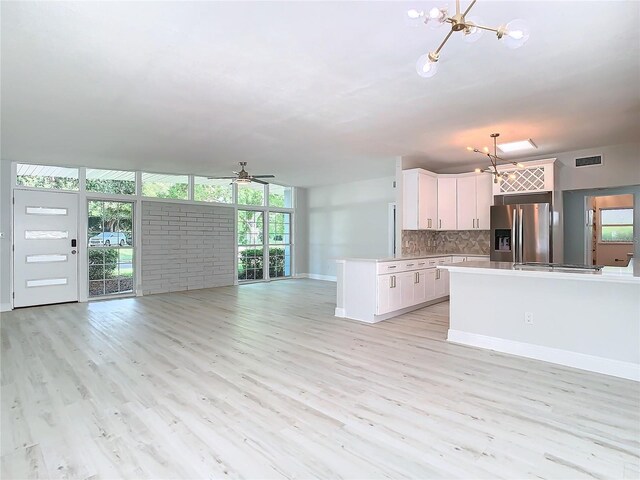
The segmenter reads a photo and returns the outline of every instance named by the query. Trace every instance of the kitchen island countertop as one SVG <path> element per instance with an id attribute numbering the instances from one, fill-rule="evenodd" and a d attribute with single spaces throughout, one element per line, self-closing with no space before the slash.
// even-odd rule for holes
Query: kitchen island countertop
<path id="1" fill-rule="evenodd" d="M 534 269 L 526 266 L 521 266 L 508 262 L 498 262 L 492 261 L 488 262 L 468 261 L 463 263 L 451 264 L 438 266 L 438 268 L 447 270 L 451 272 L 472 273 L 476 274 L 543 278 L 564 279 L 586 281 L 606 282 L 640 284 L 640 268 L 632 262 L 626 267 L 604 267 L 601 271 L 587 270 L 569 270 L 558 268 L 553 269 L 549 268 L 544 269 L 538 267 Z"/>

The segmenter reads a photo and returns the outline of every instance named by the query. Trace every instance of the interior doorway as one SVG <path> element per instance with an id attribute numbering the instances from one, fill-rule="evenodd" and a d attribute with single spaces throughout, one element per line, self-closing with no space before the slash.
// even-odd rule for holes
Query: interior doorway
<path id="1" fill-rule="evenodd" d="M 586 225 L 587 231 L 585 237 L 587 245 L 585 249 L 586 263 L 595 265 L 614 266 L 626 266 L 631 259 L 634 249 L 634 228 L 633 224 L 634 214 L 634 199 L 632 194 L 592 196 L 585 198 L 587 219 Z"/>

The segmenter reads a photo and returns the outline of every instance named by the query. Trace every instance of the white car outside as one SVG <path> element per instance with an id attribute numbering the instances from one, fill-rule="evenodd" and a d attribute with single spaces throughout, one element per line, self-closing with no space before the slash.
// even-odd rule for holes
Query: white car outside
<path id="1" fill-rule="evenodd" d="M 89 246 L 124 246 L 128 244 L 127 239 L 125 234 L 121 232 L 104 232 L 89 238 Z"/>

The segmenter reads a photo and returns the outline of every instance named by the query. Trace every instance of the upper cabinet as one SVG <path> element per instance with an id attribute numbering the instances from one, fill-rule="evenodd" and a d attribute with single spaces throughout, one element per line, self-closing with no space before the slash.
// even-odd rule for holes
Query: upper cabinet
<path id="1" fill-rule="evenodd" d="M 487 174 L 470 174 L 457 177 L 457 226 L 458 230 L 489 230 L 490 207 L 493 203 L 492 182 L 492 176 Z"/>
<path id="2" fill-rule="evenodd" d="M 437 220 L 438 180 L 436 175 L 421 169 L 412 169 L 403 171 L 403 229 L 408 230 L 425 230 L 437 228 Z"/>
<path id="3" fill-rule="evenodd" d="M 457 193 L 457 184 L 456 177 L 451 177 L 439 176 L 437 179 L 437 201 L 438 223 L 436 228 L 439 230 L 456 230 L 457 226 Z"/>
<path id="4" fill-rule="evenodd" d="M 511 165 L 500 165 L 498 168 L 499 171 L 506 174 L 502 181 L 493 185 L 493 195 L 508 195 L 526 193 L 534 193 L 554 191 L 555 159 L 547 159 L 536 161 L 526 162 L 524 168 L 516 168 Z"/>

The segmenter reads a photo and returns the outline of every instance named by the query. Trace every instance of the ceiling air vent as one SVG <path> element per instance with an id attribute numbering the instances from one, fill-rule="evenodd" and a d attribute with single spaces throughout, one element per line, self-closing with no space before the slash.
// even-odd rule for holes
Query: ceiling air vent
<path id="1" fill-rule="evenodd" d="M 602 165 L 602 158 L 601 154 L 596 156 L 584 157 L 580 158 L 576 158 L 575 162 L 575 166 L 577 167 L 596 166 Z"/>

